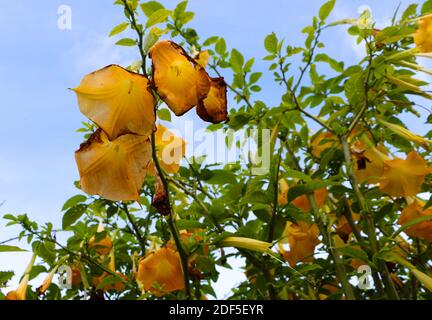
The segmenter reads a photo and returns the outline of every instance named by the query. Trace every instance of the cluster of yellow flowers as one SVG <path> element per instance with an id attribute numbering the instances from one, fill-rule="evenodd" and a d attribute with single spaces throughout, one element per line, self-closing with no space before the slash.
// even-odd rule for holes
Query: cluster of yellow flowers
<path id="1" fill-rule="evenodd" d="M 432 209 L 423 210 L 425 203 L 415 197 L 420 191 L 426 175 L 432 173 L 432 169 L 422 157 L 415 151 L 411 151 L 404 160 L 397 157 L 392 158 L 388 157 L 388 150 L 382 145 L 373 145 L 370 141 L 370 136 L 357 127 L 351 135 L 351 154 L 355 165 L 354 169 L 357 183 L 378 184 L 381 191 L 391 197 L 405 197 L 407 203 L 397 223 L 404 225 L 415 219 L 428 215 L 432 215 Z M 283 238 L 279 243 L 279 250 L 292 266 L 299 261 L 307 262 L 312 260 L 319 234 L 318 229 L 315 225 L 300 221 L 296 223 L 288 222 L 283 234 Z M 327 148 L 341 148 L 338 138 L 330 132 L 323 132 L 316 135 L 311 142 L 311 154 L 318 159 Z M 432 242 L 432 221 L 424 221 L 406 229 L 408 235 Z M 342 240 L 347 240 L 352 230 L 345 217 L 341 216 L 338 220 L 335 230 Z M 280 179 L 279 186 L 278 204 L 283 205 L 289 203 L 287 198 L 289 186 L 285 179 Z M 310 212 L 311 206 L 305 194 L 293 200 L 291 204 L 306 212 Z M 327 189 L 319 189 L 314 191 L 314 196 L 316 203 L 319 208 L 323 207 L 327 201 L 328 193 Z M 403 134 L 408 135 L 408 131 L 400 127 L 393 125 L 392 129 L 402 131 Z M 354 221 L 361 219 L 359 214 L 351 212 Z M 284 243 L 289 243 L 289 251 L 284 248 Z M 408 138 L 416 139 L 417 135 L 411 134 Z"/>
<path id="2" fill-rule="evenodd" d="M 156 93 L 178 117 L 196 105 L 197 114 L 204 120 L 216 123 L 228 120 L 225 82 L 223 78 L 211 78 L 204 69 L 208 56 L 207 51 L 199 54 L 196 61 L 188 55 L 183 48 L 169 40 L 158 41 L 150 50 L 149 54 L 153 64 L 152 68 L 153 72 L 151 81 L 144 75 L 132 72 L 115 65 L 111 65 L 85 76 L 78 87 L 72 90 L 76 91 L 81 112 L 98 125 L 99 129 L 76 151 L 75 156 L 79 171 L 82 190 L 89 194 L 97 194 L 112 201 L 127 200 L 138 200 L 141 187 L 147 174 L 155 174 L 152 156 L 151 134 L 155 129 L 155 117 Z M 162 161 L 161 166 L 169 172 L 175 172 L 178 168 L 180 160 L 185 154 L 185 142 L 163 126 L 158 125 L 155 144 L 159 147 L 158 156 Z M 164 153 L 173 155 L 171 160 L 164 157 Z"/>

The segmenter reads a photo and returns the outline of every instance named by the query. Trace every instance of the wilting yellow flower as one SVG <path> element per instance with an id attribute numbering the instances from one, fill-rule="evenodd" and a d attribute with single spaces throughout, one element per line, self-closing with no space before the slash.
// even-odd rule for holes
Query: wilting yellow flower
<path id="1" fill-rule="evenodd" d="M 398 221 L 398 223 L 402 226 L 416 219 L 427 216 L 432 216 L 432 208 L 423 209 L 425 202 L 416 199 L 413 203 L 405 207 Z M 428 220 L 416 224 L 406 229 L 405 233 L 412 237 L 423 239 L 432 242 L 432 220 Z"/>
<path id="2" fill-rule="evenodd" d="M 286 180 L 282 178 L 282 179 L 279 180 L 278 193 L 278 200 L 277 200 L 279 205 L 286 205 L 288 202 L 288 194 L 289 186 Z"/>
<path id="3" fill-rule="evenodd" d="M 149 253 L 144 259 L 140 260 L 138 270 L 136 277 L 137 281 L 143 285 L 144 289 L 159 297 L 167 293 L 184 289 L 184 278 L 179 255 L 177 252 L 170 248 L 162 248 L 154 252 Z"/>
<path id="4" fill-rule="evenodd" d="M 84 143 L 80 146 L 79 150 L 75 152 L 75 158 L 79 169 L 81 186 L 82 190 L 89 194 L 98 194 L 106 199 L 114 201 L 127 200 L 139 200 L 139 194 L 146 175 L 148 165 L 151 158 L 151 144 L 149 139 L 144 136 L 129 134 L 123 135 L 112 141 L 109 140 L 106 134 L 102 131 L 98 130 Z"/>
<path id="5" fill-rule="evenodd" d="M 380 190 L 389 195 L 397 197 L 402 196 L 414 196 L 420 192 L 424 179 L 427 174 L 432 172 L 432 168 L 428 166 L 427 162 L 416 152 L 410 152 L 405 160 L 398 158 L 391 160 L 384 161 L 384 169 L 383 174 L 380 180 Z"/>
<path id="6" fill-rule="evenodd" d="M 369 147 L 365 145 L 362 141 L 358 140 L 353 143 L 353 145 L 351 148 L 351 153 L 355 162 L 354 171 L 356 177 L 359 183 L 363 183 L 374 184 L 379 182 L 379 180 L 383 173 L 384 169 L 384 161 L 389 159 L 386 155 L 388 151 L 383 145 L 373 146 Z"/>
<path id="7" fill-rule="evenodd" d="M 304 211 L 305 212 L 309 212 L 311 209 L 311 205 L 307 196 L 308 195 L 301 195 L 293 200 L 291 203 L 298 208 Z M 324 205 L 327 200 L 328 196 L 328 191 L 324 188 L 322 189 L 318 189 L 313 192 L 315 200 L 317 204 L 318 208 L 320 208 Z"/>
<path id="8" fill-rule="evenodd" d="M 224 80 L 221 76 L 220 78 L 210 78 L 210 89 L 206 98 L 199 102 L 196 109 L 197 113 L 202 120 L 213 123 L 218 123 L 229 120 L 227 109 L 227 86 Z"/>
<path id="9" fill-rule="evenodd" d="M 171 131 L 164 126 L 158 123 L 157 130 L 155 133 L 155 143 L 157 151 L 156 151 L 160 166 L 168 173 L 177 173 L 180 167 L 180 161 L 184 158 L 186 151 L 186 142 L 180 137 L 176 135 Z M 153 175 L 156 173 L 153 162 L 150 162 L 149 166 L 149 170 L 148 174 Z"/>
<path id="10" fill-rule="evenodd" d="M 17 289 L 13 291 L 8 292 L 6 295 L 5 299 L 8 300 L 26 300 L 26 296 L 28 284 L 30 277 L 30 273 L 32 269 L 35 262 L 37 256 L 36 253 L 34 253 L 26 269 L 23 277 Z"/>
<path id="11" fill-rule="evenodd" d="M 423 53 L 432 52 L 432 16 L 428 16 L 424 17 L 419 20 L 419 26 L 415 34 L 414 35 L 414 41 L 419 51 Z"/>
<path id="12" fill-rule="evenodd" d="M 314 249 L 319 242 L 318 238 L 319 232 L 317 225 L 299 221 L 295 223 L 288 221 L 284 230 L 282 239 L 278 243 L 278 247 L 280 252 L 292 267 L 299 261 L 305 262 L 309 262 L 313 261 Z M 284 244 L 289 244 L 289 250 L 285 250 Z"/>
<path id="13" fill-rule="evenodd" d="M 178 116 L 182 115 L 193 107 L 199 104 L 207 95 L 210 89 L 210 80 L 205 70 L 186 53 L 184 49 L 172 41 L 167 40 L 163 40 L 158 42 L 150 49 L 149 54 L 153 64 L 153 78 L 154 84 L 158 93 L 171 110 Z"/>
<path id="14" fill-rule="evenodd" d="M 155 117 L 154 110 L 155 100 L 149 88 L 149 81 L 145 76 L 131 72 L 116 65 L 111 65 L 94 72 L 84 77 L 79 86 L 73 90 L 77 93 L 78 101 L 81 112 L 103 129 L 110 139 L 112 140 L 125 133 L 132 133 L 149 136 L 154 128 Z"/>
<path id="15" fill-rule="evenodd" d="M 49 288 L 52 282 L 54 276 L 58 268 L 59 267 L 55 267 L 48 275 L 43 282 L 41 286 L 36 289 L 38 290 L 36 290 L 39 295 L 43 295 Z"/>
<path id="16" fill-rule="evenodd" d="M 101 255 L 105 255 L 109 254 L 111 250 L 113 245 L 111 237 L 107 234 L 104 238 L 98 241 L 97 241 L 95 236 L 92 236 L 89 241 L 88 246 L 89 249 L 95 249 L 96 252 Z M 98 226 L 97 233 L 100 233 L 104 231 L 104 228 L 102 220 L 101 220 Z"/>
<path id="17" fill-rule="evenodd" d="M 194 59 L 198 64 L 204 68 L 206 68 L 207 65 L 209 60 L 210 56 L 209 52 L 206 49 L 205 51 L 199 52 L 195 55 Z"/>
<path id="18" fill-rule="evenodd" d="M 324 133 L 320 133 L 313 138 L 311 142 L 311 152 L 314 157 L 319 158 L 321 157 L 322 152 L 332 147 L 339 146 L 339 143 L 337 138 L 333 133 L 329 132 L 322 132 Z"/>

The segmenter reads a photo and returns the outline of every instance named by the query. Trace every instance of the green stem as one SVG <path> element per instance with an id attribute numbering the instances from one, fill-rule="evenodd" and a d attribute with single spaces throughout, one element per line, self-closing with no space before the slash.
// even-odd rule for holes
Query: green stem
<path id="1" fill-rule="evenodd" d="M 331 237 L 328 236 L 327 230 L 320 216 L 319 210 L 317 204 L 313 195 L 308 193 L 307 197 L 309 202 L 310 202 L 313 214 L 318 227 L 323 238 L 323 242 L 327 247 L 332 258 L 335 264 L 336 273 L 338 278 L 341 283 L 343 289 L 346 296 L 349 300 L 354 300 L 356 299 L 352 288 L 349 282 L 347 277 L 345 268 L 338 252 L 335 248 Z M 285 143 L 286 147 L 289 154 L 297 170 L 302 172 L 303 171 L 294 153 L 290 147 L 288 143 Z"/>
<path id="2" fill-rule="evenodd" d="M 365 198 L 359 187 L 353 168 L 351 156 L 348 141 L 347 135 L 341 136 L 341 142 L 345 159 L 347 170 L 351 185 L 355 193 L 360 205 L 361 210 L 361 214 L 365 222 L 366 222 L 368 238 L 370 242 L 371 246 L 372 255 L 374 255 L 379 251 L 379 247 L 374 223 L 372 215 Z M 390 276 L 390 272 L 384 262 L 379 262 L 379 267 L 382 271 L 382 278 L 389 298 L 398 300 L 399 298 L 398 294 L 394 286 Z"/>
<path id="3" fill-rule="evenodd" d="M 140 231 L 133 218 L 130 214 L 127 204 L 123 203 L 122 204 L 122 210 L 125 212 L 128 219 L 132 226 L 134 233 L 137 238 L 141 248 L 142 254 L 142 256 L 145 256 L 146 252 L 146 242 L 144 238 L 141 235 Z"/>

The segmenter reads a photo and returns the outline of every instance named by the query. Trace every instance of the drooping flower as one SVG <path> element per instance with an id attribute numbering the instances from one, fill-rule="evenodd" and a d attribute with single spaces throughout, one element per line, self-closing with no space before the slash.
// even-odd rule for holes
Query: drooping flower
<path id="1" fill-rule="evenodd" d="M 418 21 L 419 26 L 415 34 L 414 35 L 414 41 L 416 45 L 420 52 L 425 53 L 432 52 L 432 16 L 430 15 L 429 15 L 422 18 Z"/>
<path id="2" fill-rule="evenodd" d="M 227 103 L 226 92 L 227 86 L 223 78 L 211 78 L 204 69 L 209 59 L 209 53 L 205 51 L 198 54 L 195 59 L 191 58 L 182 47 L 171 41 L 167 40 L 157 42 L 148 52 L 153 63 L 153 80 L 156 90 L 162 99 L 175 114 L 179 116 L 196 106 L 196 110 L 201 119 L 208 122 L 217 123 L 228 120 Z"/>
<path id="3" fill-rule="evenodd" d="M 398 221 L 398 223 L 402 226 L 414 220 L 419 218 L 428 216 L 432 216 L 432 208 L 423 209 L 425 204 L 423 201 L 416 199 L 414 202 L 405 207 Z M 427 220 L 413 225 L 405 230 L 405 233 L 412 237 L 427 240 L 428 242 L 432 242 L 432 220 Z"/>
<path id="4" fill-rule="evenodd" d="M 34 264 L 37 256 L 36 253 L 34 253 L 28 265 L 17 289 L 9 292 L 6 295 L 5 299 L 8 300 L 26 300 L 28 283 L 30 279 L 30 274 Z"/>
<path id="5" fill-rule="evenodd" d="M 307 195 L 301 195 L 293 200 L 291 203 L 298 208 L 304 211 L 305 212 L 309 212 L 311 209 L 311 205 Z M 321 208 L 326 202 L 328 197 L 328 193 L 327 189 L 324 188 L 320 189 L 314 190 L 313 194 L 318 207 L 319 208 Z"/>
<path id="6" fill-rule="evenodd" d="M 311 153 L 314 157 L 319 158 L 321 157 L 322 152 L 323 152 L 328 149 L 334 147 L 339 146 L 339 142 L 337 138 L 333 133 L 329 132 L 322 132 L 317 135 L 312 139 L 311 144 Z"/>
<path id="7" fill-rule="evenodd" d="M 168 293 L 184 289 L 184 278 L 179 255 L 176 251 L 171 248 L 161 248 L 154 252 L 149 253 L 146 257 L 140 260 L 138 270 L 136 277 L 137 281 L 140 282 L 145 290 L 150 292 L 156 296 L 160 297 Z"/>
<path id="8" fill-rule="evenodd" d="M 388 151 L 383 145 L 373 146 L 367 146 L 362 140 L 358 140 L 353 143 L 351 149 L 351 153 L 355 162 L 354 167 L 354 172 L 358 182 L 363 183 L 374 184 L 379 182 L 379 180 L 383 173 L 384 169 L 384 161 L 389 159 L 386 155 Z"/>
<path id="9" fill-rule="evenodd" d="M 182 47 L 171 41 L 167 40 L 163 40 L 156 43 L 149 51 L 149 55 L 152 60 L 153 66 L 153 79 L 155 87 L 158 93 L 171 110 L 178 116 L 182 115 L 196 105 L 206 97 L 210 89 L 210 80 L 204 68 L 188 55 Z"/>
<path id="10" fill-rule="evenodd" d="M 281 254 L 289 263 L 292 267 L 298 262 L 312 262 L 315 248 L 319 243 L 318 234 L 319 236 L 319 231 L 317 225 L 301 221 L 295 223 L 288 221 L 284 230 L 282 239 L 278 243 L 278 247 Z M 289 245 L 289 249 L 287 251 L 284 247 L 285 243 Z"/>
<path id="11" fill-rule="evenodd" d="M 227 109 L 227 86 L 223 77 L 218 78 L 210 78 L 210 89 L 206 98 L 199 102 L 196 109 L 197 113 L 202 120 L 213 123 L 218 123 L 229 120 Z"/>
<path id="12" fill-rule="evenodd" d="M 81 186 L 82 190 L 89 194 L 96 194 L 113 201 L 139 200 L 139 194 L 146 175 L 148 165 L 151 158 L 151 144 L 149 138 L 144 136 L 129 134 L 123 135 L 114 140 L 110 141 L 105 133 L 99 129 L 86 142 L 81 145 L 79 149 L 75 154 L 75 158 L 79 169 Z"/>
<path id="13" fill-rule="evenodd" d="M 149 81 L 145 76 L 131 72 L 116 65 L 111 65 L 89 74 L 83 78 L 79 86 L 73 90 L 76 92 L 80 109 L 83 114 L 93 121 L 106 133 L 110 140 L 112 140 L 123 134 L 130 133 L 149 136 L 154 128 L 155 118 L 154 110 L 155 100 L 149 88 Z"/>
<path id="14" fill-rule="evenodd" d="M 110 236 L 107 234 L 106 235 L 103 239 L 98 240 L 97 241 L 96 236 L 92 236 L 89 241 L 88 246 L 89 250 L 93 249 L 100 255 L 105 255 L 109 254 L 113 246 L 112 240 Z M 105 231 L 102 219 L 101 220 L 98 226 L 97 233 L 101 233 Z"/>
<path id="15" fill-rule="evenodd" d="M 384 161 L 384 168 L 382 177 L 380 179 L 380 190 L 388 195 L 397 197 L 406 196 L 404 197 L 414 196 L 420 192 L 425 176 L 432 172 L 432 168 L 428 166 L 427 162 L 416 152 L 410 152 L 405 160 L 398 158 L 390 160 Z"/>
<path id="16" fill-rule="evenodd" d="M 170 130 L 164 126 L 158 123 L 157 130 L 155 133 L 155 137 L 156 153 L 159 160 L 159 164 L 165 172 L 170 173 L 177 173 L 180 167 L 180 162 L 184 157 L 186 153 L 186 142 L 180 137 L 176 135 Z M 149 170 L 148 174 L 155 175 L 156 173 L 155 168 L 153 162 L 149 163 Z"/>
<path id="17" fill-rule="evenodd" d="M 37 290 L 38 295 L 43 295 L 49 288 L 50 287 L 55 274 L 57 272 L 58 266 L 52 269 L 52 270 L 44 280 L 41 286 L 37 288 L 36 292 Z"/>

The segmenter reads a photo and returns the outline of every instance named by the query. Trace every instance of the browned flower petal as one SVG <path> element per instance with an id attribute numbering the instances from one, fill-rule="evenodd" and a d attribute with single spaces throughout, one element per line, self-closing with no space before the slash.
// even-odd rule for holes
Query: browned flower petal
<path id="1" fill-rule="evenodd" d="M 189 56 L 182 47 L 171 41 L 167 40 L 157 42 L 150 50 L 149 54 L 153 64 L 153 80 L 155 88 L 162 99 L 174 113 L 178 116 L 182 115 L 193 107 L 199 104 L 200 101 L 206 97 L 210 89 L 210 80 L 205 70 L 194 60 Z"/>
<path id="2" fill-rule="evenodd" d="M 154 98 L 149 88 L 149 81 L 145 76 L 131 72 L 116 65 L 111 65 L 89 74 L 83 78 L 80 84 L 77 88 L 73 89 L 76 93 L 78 98 L 78 102 L 81 112 L 93 121 L 107 133 L 108 137 L 112 140 L 125 133 L 133 133 L 143 135 L 150 135 L 154 127 L 155 118 L 154 109 Z"/>
<path id="3" fill-rule="evenodd" d="M 152 206 L 162 215 L 166 216 L 170 214 L 171 209 L 167 193 L 159 175 L 157 175 L 155 183 L 155 191 L 152 202 Z"/>
<path id="4" fill-rule="evenodd" d="M 78 151 L 76 151 L 75 156 L 81 179 L 81 186 L 84 191 L 89 194 L 98 194 L 106 199 L 114 201 L 139 200 L 139 191 L 144 181 L 147 166 L 151 158 L 151 144 L 149 138 L 142 136 L 129 134 L 123 135 L 112 141 L 110 141 L 104 132 L 100 129 L 91 136 L 87 142 L 83 143 Z"/>
<path id="5" fill-rule="evenodd" d="M 225 82 L 223 76 L 219 78 L 210 78 L 210 83 L 211 85 L 210 90 L 206 98 L 200 102 L 197 106 L 197 114 L 205 121 L 215 123 L 219 123 L 228 120 L 227 103 L 227 86 Z"/>

